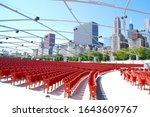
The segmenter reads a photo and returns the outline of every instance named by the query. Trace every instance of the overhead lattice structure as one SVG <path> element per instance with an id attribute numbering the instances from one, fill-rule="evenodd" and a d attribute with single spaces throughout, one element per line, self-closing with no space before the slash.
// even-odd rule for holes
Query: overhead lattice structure
<path id="1" fill-rule="evenodd" d="M 121 28 L 122 32 L 125 36 L 128 30 L 128 25 L 131 17 L 136 28 L 136 29 L 143 30 L 144 28 L 144 20 L 150 17 L 149 1 L 145 1 L 125 0 L 121 1 L 117 0 L 76 0 L 43 0 L 42 3 L 38 1 L 34 0 L 30 1 L 31 0 L 22 1 L 16 0 L 15 2 L 7 0 L 0 0 L 0 16 L 1 14 L 0 21 L 0 50 L 16 51 L 32 53 L 32 49 L 36 49 L 41 47 L 41 43 L 44 39 L 44 36 L 49 33 L 54 33 L 56 36 L 55 46 L 59 46 L 68 42 L 72 42 L 76 45 L 73 41 L 74 37 L 74 27 L 81 25 L 81 26 L 85 32 L 84 35 L 89 35 L 89 33 L 83 24 L 89 22 L 93 21 L 98 23 L 99 28 L 99 32 L 98 37 L 102 37 L 97 41 L 102 41 L 103 38 L 107 39 L 111 37 L 114 30 L 114 17 L 118 16 L 123 19 L 121 24 L 123 24 Z M 148 35 L 144 33 L 146 37 Z M 64 47 L 64 51 L 67 51 Z M 71 49 L 70 53 L 73 53 Z"/>

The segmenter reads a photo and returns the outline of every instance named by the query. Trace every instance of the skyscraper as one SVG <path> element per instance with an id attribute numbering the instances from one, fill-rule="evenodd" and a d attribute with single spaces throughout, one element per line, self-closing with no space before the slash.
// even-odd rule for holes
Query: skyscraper
<path id="1" fill-rule="evenodd" d="M 145 29 L 148 31 L 149 35 L 147 38 L 148 45 L 150 45 L 150 19 L 146 19 L 145 22 Z"/>
<path id="2" fill-rule="evenodd" d="M 129 24 L 129 25 L 128 38 L 131 39 L 132 37 L 133 30 L 134 28 L 132 23 Z"/>
<path id="3" fill-rule="evenodd" d="M 88 22 L 90 23 L 85 23 L 74 28 L 74 42 L 78 44 L 85 45 L 97 45 L 99 44 L 98 39 L 98 24 L 94 22 Z"/>
<path id="4" fill-rule="evenodd" d="M 33 57 L 37 57 L 38 55 L 38 49 L 32 49 L 33 51 Z"/>
<path id="5" fill-rule="evenodd" d="M 53 54 L 53 48 L 55 44 L 55 34 L 49 33 L 50 34 L 46 34 L 44 38 L 44 53 L 47 53 L 48 55 Z"/>
<path id="6" fill-rule="evenodd" d="M 115 17 L 114 25 L 115 29 L 115 34 L 121 34 L 121 25 L 120 18 L 119 17 Z"/>
<path id="7" fill-rule="evenodd" d="M 121 22 L 119 17 L 115 17 L 114 24 L 114 32 L 112 36 L 112 51 L 115 51 L 113 52 L 120 50 L 122 48 L 127 48 L 128 47 L 128 43 L 124 36 L 124 35 L 121 34 Z"/>
<path id="8" fill-rule="evenodd" d="M 133 28 L 134 28 L 132 23 L 130 23 L 129 26 L 129 30 L 133 30 Z"/>
<path id="9" fill-rule="evenodd" d="M 145 22 L 145 29 L 149 31 L 150 33 L 150 19 L 146 19 Z"/>

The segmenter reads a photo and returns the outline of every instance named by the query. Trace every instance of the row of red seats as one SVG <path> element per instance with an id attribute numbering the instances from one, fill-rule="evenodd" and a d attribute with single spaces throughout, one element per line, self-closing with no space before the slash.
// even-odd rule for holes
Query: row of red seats
<path id="1" fill-rule="evenodd" d="M 0 78 L 6 78 L 10 77 L 12 81 L 12 82 L 14 85 L 16 81 L 25 81 L 26 85 L 26 87 L 33 85 L 36 86 L 36 84 L 39 84 L 38 87 L 42 82 L 44 86 L 44 92 L 46 89 L 48 93 L 50 86 L 52 91 L 54 85 L 64 83 L 64 92 L 70 95 L 77 86 L 84 76 L 89 75 L 90 73 L 90 71 L 97 71 L 97 73 L 101 73 L 115 69 L 119 69 L 121 67 L 127 67 L 129 68 L 133 66 L 139 67 L 137 66 L 143 66 L 140 64 L 115 64 L 97 63 L 99 64 L 93 63 L 88 63 L 68 62 L 58 62 L 46 61 L 26 60 L 12 59 L 8 59 L 0 58 Z M 96 94 L 96 89 L 97 88 L 91 88 L 96 86 L 96 82 L 97 81 L 93 80 L 95 78 L 98 76 L 94 74 L 95 75 L 91 75 L 88 80 L 89 82 L 90 92 L 90 96 L 93 97 L 92 91 L 94 90 L 94 97 Z M 94 77 L 92 80 L 91 80 L 90 81 L 91 77 Z M 85 75 L 84 73 L 85 71 Z"/>
<path id="2" fill-rule="evenodd" d="M 76 75 L 76 73 L 74 76 L 66 78 L 64 82 L 64 97 L 70 97 L 75 89 L 78 85 L 80 82 L 81 80 L 82 82 L 83 78 L 85 78 L 89 73 L 89 71 L 84 71 L 80 72 L 80 73 Z"/>
<path id="3" fill-rule="evenodd" d="M 80 70 L 79 68 L 79 70 L 73 73 L 68 76 L 67 76 L 63 79 L 64 89 L 64 97 L 69 97 L 71 95 L 68 93 L 66 93 L 70 91 L 66 91 L 70 89 L 66 87 L 68 86 L 66 85 L 69 85 L 69 82 L 77 76 L 83 72 L 83 70 Z M 69 94 L 69 95 L 68 96 L 68 94 Z"/>
<path id="4" fill-rule="evenodd" d="M 97 71 L 91 71 L 89 75 L 88 82 L 89 87 L 90 99 L 96 99 L 96 85 L 97 87 L 96 82 L 97 75 L 100 73 Z"/>
<path id="5" fill-rule="evenodd" d="M 54 84 L 56 88 L 56 83 L 57 83 L 61 85 L 62 80 L 71 75 L 76 71 L 67 71 L 69 72 L 65 72 L 57 75 L 49 76 L 44 76 L 43 82 L 44 84 L 44 93 L 46 89 L 48 94 L 48 92 L 50 87 L 51 87 L 51 92 L 53 90 L 53 86 Z"/>
<path id="6" fill-rule="evenodd" d="M 8 60 L 12 63 L 10 64 L 16 66 L 20 67 L 18 66 L 24 67 L 31 66 L 35 67 L 33 66 L 39 66 L 37 67 L 45 66 L 43 67 L 48 66 L 49 68 L 50 64 L 52 67 L 53 65 L 56 66 L 62 66 L 67 67 L 78 68 L 82 69 L 97 70 L 101 70 L 102 67 L 108 67 L 108 66 L 113 68 L 113 69 L 117 68 L 115 69 L 119 69 L 119 68 L 124 66 L 126 67 L 130 66 L 128 67 L 132 66 L 133 67 L 138 65 L 134 64 L 114 64 L 98 63 L 99 64 L 93 63 L 82 63 L 68 62 L 69 63 L 61 62 L 53 62 L 43 61 L 27 60 L 17 60 L 19 59 L 15 60 L 7 59 L 8 62 Z M 9 66 L 6 64 L 5 64 L 5 65 Z"/>
<path id="7" fill-rule="evenodd" d="M 8 69 L 4 70 L 0 70 L 0 80 L 3 78 L 7 78 L 8 80 L 8 75 L 9 77 L 10 73 Z"/>
<path id="8" fill-rule="evenodd" d="M 98 74 L 103 74 L 103 73 L 116 69 L 114 70 L 119 70 L 120 68 L 121 70 L 120 71 L 121 73 L 121 75 L 124 70 L 123 69 L 122 71 L 121 67 L 125 67 L 129 69 L 131 69 L 133 67 L 143 67 L 143 65 L 141 64 L 111 64 L 109 65 L 108 63 L 106 67 L 105 65 L 107 64 L 102 64 L 104 65 L 100 67 L 103 67 L 103 69 L 101 68 L 102 69 L 98 69 L 96 70 L 91 72 L 89 76 L 88 83 L 89 85 L 90 99 L 96 99 L 96 79 Z"/>
<path id="9" fill-rule="evenodd" d="M 136 85 L 137 82 L 138 86 L 139 89 L 139 86 L 142 91 L 143 87 L 145 90 L 145 86 L 148 85 L 149 87 L 149 94 L 150 92 L 150 71 L 147 70 L 149 69 L 137 68 L 129 68 L 131 69 L 126 68 L 122 68 L 120 72 L 122 73 L 120 74 L 124 76 L 124 80 L 125 80 L 129 81 L 132 85 Z"/>

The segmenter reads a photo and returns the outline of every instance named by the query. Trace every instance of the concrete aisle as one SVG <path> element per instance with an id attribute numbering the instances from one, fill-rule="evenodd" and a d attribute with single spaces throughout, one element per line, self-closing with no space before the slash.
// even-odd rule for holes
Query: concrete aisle
<path id="1" fill-rule="evenodd" d="M 146 87 L 146 90 L 141 90 L 136 87 L 138 86 L 133 86 L 128 82 L 124 80 L 123 81 L 123 76 L 120 76 L 120 72 L 118 71 L 112 71 L 114 72 L 110 72 L 101 76 L 97 81 L 98 85 L 99 84 L 97 88 L 98 89 L 97 94 L 97 99 L 102 100 L 108 99 L 109 100 L 120 100 L 124 99 L 135 100 L 150 100 L 150 95 L 147 93 L 149 93 L 148 88 L 150 87 Z"/>

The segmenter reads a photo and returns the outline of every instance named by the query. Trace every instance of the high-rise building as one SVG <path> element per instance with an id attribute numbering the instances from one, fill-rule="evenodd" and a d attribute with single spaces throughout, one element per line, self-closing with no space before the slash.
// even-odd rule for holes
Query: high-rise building
<path id="1" fill-rule="evenodd" d="M 131 39 L 132 38 L 132 34 L 134 27 L 133 29 L 133 24 L 131 22 L 129 25 L 128 38 Z"/>
<path id="2" fill-rule="evenodd" d="M 150 45 L 150 19 L 146 19 L 145 22 L 145 29 L 148 31 L 149 35 L 147 38 L 148 45 Z"/>
<path id="3" fill-rule="evenodd" d="M 150 19 L 146 19 L 145 22 L 145 29 L 149 31 L 150 33 Z"/>
<path id="4" fill-rule="evenodd" d="M 32 49 L 33 51 L 33 57 L 37 57 L 38 55 L 38 49 Z"/>
<path id="5" fill-rule="evenodd" d="M 115 32 L 113 33 L 117 34 L 121 34 L 121 22 L 119 17 L 115 17 L 114 25 L 115 29 Z"/>
<path id="6" fill-rule="evenodd" d="M 128 41 L 126 40 L 124 35 L 122 34 L 121 33 L 121 22 L 119 17 L 115 17 L 114 24 L 114 32 L 112 36 L 112 51 L 115 51 L 113 52 L 120 50 L 122 48 L 127 48 L 128 46 Z"/>
<path id="7" fill-rule="evenodd" d="M 100 43 L 98 41 L 98 24 L 94 22 L 88 22 L 90 23 L 85 23 L 74 28 L 74 41 L 76 44 L 87 45 L 99 45 Z"/>
<path id="8" fill-rule="evenodd" d="M 42 52 L 49 55 L 53 54 L 53 48 L 55 45 L 55 34 L 50 33 L 46 35 L 45 34 L 44 41 L 44 52 Z"/>
<path id="9" fill-rule="evenodd" d="M 129 25 L 129 30 L 133 30 L 134 28 L 133 24 L 131 22 Z"/>
<path id="10" fill-rule="evenodd" d="M 141 34 L 140 33 L 139 31 L 133 28 L 133 24 L 131 23 L 129 24 L 128 37 L 129 47 L 132 48 L 145 47 L 147 46 L 147 38 L 145 37 Z"/>
<path id="11" fill-rule="evenodd" d="M 23 56 L 26 57 L 28 57 L 29 53 L 25 52 L 23 52 Z"/>
<path id="12" fill-rule="evenodd" d="M 147 41 L 147 37 L 145 37 L 141 34 L 138 32 L 136 31 L 138 30 L 133 30 L 131 34 L 131 38 L 127 41 L 129 41 L 129 47 L 132 48 L 146 47 L 148 46 Z"/>

